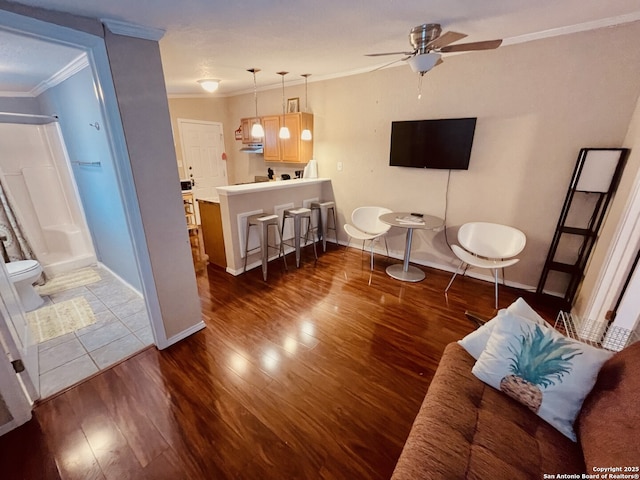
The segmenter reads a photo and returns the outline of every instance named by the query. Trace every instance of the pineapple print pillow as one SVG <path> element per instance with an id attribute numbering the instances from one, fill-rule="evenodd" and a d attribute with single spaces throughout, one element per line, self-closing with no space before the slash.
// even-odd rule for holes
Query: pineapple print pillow
<path id="1" fill-rule="evenodd" d="M 533 323 L 518 316 L 507 313 L 498 318 L 485 348 L 472 369 L 472 373 L 479 379 L 523 404 L 572 440 L 576 441 L 573 424 L 585 398 L 592 389 L 602 364 L 614 354 L 568 338 L 548 326 Z"/>

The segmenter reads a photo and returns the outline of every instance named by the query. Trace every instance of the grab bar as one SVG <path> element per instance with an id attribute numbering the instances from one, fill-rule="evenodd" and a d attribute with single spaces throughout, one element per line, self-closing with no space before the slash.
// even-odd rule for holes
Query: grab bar
<path id="1" fill-rule="evenodd" d="M 100 161 L 94 162 L 73 161 L 72 161 L 71 163 L 75 165 L 84 166 L 101 166 L 101 162 Z"/>

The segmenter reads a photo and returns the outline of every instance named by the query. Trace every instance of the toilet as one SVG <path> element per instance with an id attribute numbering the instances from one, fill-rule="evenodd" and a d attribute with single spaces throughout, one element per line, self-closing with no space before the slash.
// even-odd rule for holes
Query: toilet
<path id="1" fill-rule="evenodd" d="M 10 278 L 15 287 L 25 312 L 31 311 L 39 307 L 44 303 L 44 299 L 37 293 L 33 286 L 34 282 L 38 279 L 42 272 L 42 267 L 37 260 L 22 260 L 11 262 L 5 264 Z"/>

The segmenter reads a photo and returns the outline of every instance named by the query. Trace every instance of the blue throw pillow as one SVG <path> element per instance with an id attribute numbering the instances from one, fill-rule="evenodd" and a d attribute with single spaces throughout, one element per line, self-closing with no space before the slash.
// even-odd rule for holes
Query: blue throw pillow
<path id="1" fill-rule="evenodd" d="M 485 348 L 471 371 L 479 379 L 523 404 L 572 440 L 576 441 L 573 424 L 586 396 L 592 389 L 602 364 L 614 354 L 566 337 L 552 328 L 532 322 L 507 312 L 494 320 L 495 324 Z"/>

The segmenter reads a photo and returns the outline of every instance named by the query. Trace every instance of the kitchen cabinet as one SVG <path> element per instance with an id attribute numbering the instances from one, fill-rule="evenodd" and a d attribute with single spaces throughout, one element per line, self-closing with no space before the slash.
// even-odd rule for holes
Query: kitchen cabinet
<path id="1" fill-rule="evenodd" d="M 198 198 L 198 204 L 200 213 L 202 233 L 205 253 L 208 257 L 209 262 L 226 269 L 226 259 L 224 239 L 220 206 L 219 202 Z"/>
<path id="2" fill-rule="evenodd" d="M 281 161 L 280 146 L 281 141 L 278 136 L 281 118 L 280 116 L 267 116 L 262 118 L 262 123 L 265 130 L 265 136 L 263 142 L 263 155 L 265 161 Z"/>
<path id="3" fill-rule="evenodd" d="M 300 139 L 301 132 L 305 127 L 313 131 L 313 115 L 309 113 L 302 113 L 292 113 L 284 115 L 284 124 L 289 128 L 290 134 L 290 139 L 280 139 L 278 135 L 283 121 L 283 115 L 268 116 L 262 117 L 262 123 L 265 130 L 265 137 L 263 142 L 264 150 L 264 157 L 265 161 L 276 162 L 299 163 L 306 163 L 313 158 L 313 140 L 309 141 L 304 141 Z"/>
<path id="4" fill-rule="evenodd" d="M 252 127 L 254 123 L 261 122 L 261 119 L 258 117 L 252 117 L 248 118 L 241 118 L 242 136 L 242 144 L 262 143 L 262 138 L 256 138 L 252 137 L 251 132 Z"/>

